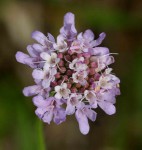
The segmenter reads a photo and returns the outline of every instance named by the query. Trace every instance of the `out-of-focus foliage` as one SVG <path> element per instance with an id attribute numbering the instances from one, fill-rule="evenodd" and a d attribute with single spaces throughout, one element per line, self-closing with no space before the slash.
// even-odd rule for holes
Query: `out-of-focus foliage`
<path id="1" fill-rule="evenodd" d="M 34 1 L 2 0 L 0 3 L 1 14 L 0 12 L 0 68 L 0 150 L 43 150 L 47 149 L 54 150 L 64 149 L 71 150 L 121 150 L 142 150 L 142 67 L 142 35 L 142 2 L 139 0 L 80 0 L 48 0 Z M 99 109 L 98 110 L 100 115 L 95 123 L 90 122 L 91 128 L 90 133 L 86 136 L 84 136 L 79 132 L 78 125 L 73 117 L 67 117 L 67 121 L 59 126 L 52 124 L 50 126 L 45 124 L 43 130 L 41 123 L 34 114 L 35 107 L 33 106 L 31 98 L 25 98 L 22 94 L 22 89 L 23 87 L 33 83 L 30 69 L 17 63 L 15 60 L 15 52 L 19 50 L 26 52 L 26 45 L 27 45 L 33 42 L 30 37 L 32 32 L 35 30 L 39 30 L 45 33 L 49 32 L 56 36 L 58 35 L 58 30 L 62 25 L 63 15 L 69 11 L 73 12 L 76 16 L 76 24 L 78 31 L 84 30 L 88 28 L 92 29 L 96 34 L 96 37 L 102 31 L 106 32 L 107 36 L 103 44 L 104 46 L 108 46 L 111 52 L 116 52 L 120 54 L 116 57 L 116 62 L 113 66 L 117 75 L 121 78 L 121 90 L 122 94 L 117 99 L 117 112 L 114 116 L 110 117 L 106 115 Z"/>

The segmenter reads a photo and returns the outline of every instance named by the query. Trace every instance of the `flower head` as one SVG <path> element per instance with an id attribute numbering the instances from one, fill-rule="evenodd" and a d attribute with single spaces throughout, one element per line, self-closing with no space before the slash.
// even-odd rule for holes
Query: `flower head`
<path id="1" fill-rule="evenodd" d="M 120 94 L 119 86 L 120 80 L 116 76 L 112 74 L 112 69 L 108 66 L 114 62 L 114 57 L 111 55 L 115 53 L 110 53 L 108 48 L 99 46 L 105 38 L 106 34 L 102 32 L 97 39 L 93 32 L 89 29 L 84 32 L 82 32 L 77 35 L 77 31 L 75 27 L 75 19 L 74 14 L 68 12 L 64 17 L 64 22 L 63 26 L 60 30 L 60 34 L 57 36 L 57 43 L 53 37 L 49 32 L 46 37 L 42 32 L 36 31 L 32 33 L 32 38 L 38 42 L 28 46 L 27 49 L 29 55 L 22 52 L 16 52 L 16 58 L 18 62 L 25 64 L 29 66 L 33 69 L 32 75 L 35 82 L 35 85 L 24 88 L 23 92 L 25 96 L 33 96 L 33 103 L 37 108 L 35 112 L 38 117 L 44 122 L 49 124 L 53 120 L 56 124 L 60 124 L 66 120 L 66 115 L 71 115 L 75 114 L 75 116 L 78 122 L 80 130 L 82 134 L 88 134 L 90 127 L 89 128 L 88 118 L 92 121 L 96 120 L 97 113 L 95 112 L 96 108 L 100 107 L 106 114 L 111 115 L 115 113 L 116 111 L 115 105 L 116 101 L 116 96 Z"/>

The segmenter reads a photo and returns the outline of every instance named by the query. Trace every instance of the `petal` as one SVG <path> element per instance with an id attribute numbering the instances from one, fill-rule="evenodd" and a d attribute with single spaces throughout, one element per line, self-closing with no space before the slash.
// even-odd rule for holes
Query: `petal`
<path id="1" fill-rule="evenodd" d="M 119 84 L 120 83 L 120 79 L 114 75 L 111 75 L 112 80 L 115 81 L 115 84 Z"/>
<path id="2" fill-rule="evenodd" d="M 52 59 L 56 59 L 57 58 L 57 54 L 55 53 L 51 53 L 51 57 Z"/>
<path id="3" fill-rule="evenodd" d="M 35 110 L 35 114 L 41 119 L 46 111 L 46 110 L 42 108 L 38 108 Z"/>
<path id="4" fill-rule="evenodd" d="M 55 89 L 56 92 L 59 92 L 61 88 L 60 86 L 56 86 Z"/>
<path id="5" fill-rule="evenodd" d="M 54 44 L 55 42 L 55 40 L 53 36 L 49 33 L 48 34 L 49 41 L 53 42 Z"/>
<path id="6" fill-rule="evenodd" d="M 51 81 L 51 80 L 47 78 L 48 79 L 44 79 L 42 82 L 42 86 L 45 88 L 49 88 Z"/>
<path id="7" fill-rule="evenodd" d="M 82 32 L 78 34 L 77 37 L 78 40 L 82 40 L 83 38 L 83 33 Z"/>
<path id="8" fill-rule="evenodd" d="M 27 64 L 25 62 L 25 59 L 30 58 L 29 55 L 26 54 L 22 52 L 18 51 L 15 56 L 16 56 L 16 60 L 21 63 L 23 64 Z"/>
<path id="9" fill-rule="evenodd" d="M 44 50 L 43 46 L 39 44 L 34 44 L 32 45 L 34 49 L 38 52 L 43 52 Z"/>
<path id="10" fill-rule="evenodd" d="M 63 96 L 59 93 L 56 93 L 55 96 L 56 99 L 61 99 L 62 97 Z"/>
<path id="11" fill-rule="evenodd" d="M 26 96 L 32 96 L 37 94 L 41 91 L 41 87 L 37 85 L 32 85 L 34 86 L 29 86 L 24 88 L 23 90 L 23 94 Z"/>
<path id="12" fill-rule="evenodd" d="M 103 56 L 105 57 L 104 61 L 106 65 L 110 65 L 110 64 L 114 63 L 114 57 L 112 56 L 105 56 L 107 57 Z"/>
<path id="13" fill-rule="evenodd" d="M 89 29 L 85 31 L 83 35 L 83 36 L 85 39 L 85 40 L 89 41 L 93 41 L 94 37 L 94 33 L 90 30 Z"/>
<path id="14" fill-rule="evenodd" d="M 71 105 L 70 103 L 71 102 L 67 103 L 66 112 L 67 115 L 72 115 L 75 111 L 75 106 Z"/>
<path id="15" fill-rule="evenodd" d="M 55 50 L 58 50 L 59 46 L 55 43 L 54 42 L 53 46 Z"/>
<path id="16" fill-rule="evenodd" d="M 51 57 L 48 53 L 44 52 L 43 51 L 40 55 L 40 56 L 42 59 L 47 61 L 48 62 L 52 61 L 51 60 Z"/>
<path id="17" fill-rule="evenodd" d="M 34 69 L 32 73 L 33 78 L 36 79 L 43 79 L 45 74 L 44 73 L 42 70 Z"/>
<path id="18" fill-rule="evenodd" d="M 49 72 L 50 68 L 50 64 L 46 63 L 45 62 L 43 69 L 44 67 L 44 71 Z"/>
<path id="19" fill-rule="evenodd" d="M 53 76 L 57 73 L 57 69 L 56 68 L 52 68 L 51 71 L 51 76 Z"/>
<path id="20" fill-rule="evenodd" d="M 99 55 L 100 56 L 105 55 L 109 53 L 109 49 L 105 47 L 96 47 L 90 50 L 90 52 L 91 55 Z"/>
<path id="21" fill-rule="evenodd" d="M 62 86 L 64 89 L 67 89 L 67 84 L 65 83 L 63 83 Z"/>
<path id="22" fill-rule="evenodd" d="M 60 124 L 66 120 L 66 114 L 64 109 L 62 108 L 56 108 L 56 110 L 54 112 L 54 119 L 53 120 L 56 124 Z"/>
<path id="23" fill-rule="evenodd" d="M 70 90 L 68 89 L 66 89 L 63 94 L 63 98 L 65 99 L 69 98 L 69 96 Z"/>
<path id="24" fill-rule="evenodd" d="M 43 122 L 50 124 L 51 121 L 53 117 L 53 112 L 54 111 L 50 110 L 46 112 L 45 113 L 42 118 Z"/>
<path id="25" fill-rule="evenodd" d="M 105 92 L 101 95 L 103 96 L 102 99 L 104 99 L 104 100 L 109 102 L 113 104 L 116 103 L 115 93 L 115 89 L 111 89 L 113 90 L 110 90 L 106 92 Z"/>
<path id="26" fill-rule="evenodd" d="M 57 36 L 57 41 L 58 45 L 62 45 L 64 41 L 64 37 L 62 35 L 58 35 L 60 36 Z"/>
<path id="27" fill-rule="evenodd" d="M 35 106 L 40 107 L 47 107 L 48 106 L 48 102 L 45 100 L 44 100 L 42 96 L 38 95 L 39 96 L 35 96 L 33 99 L 33 102 Z"/>
<path id="28" fill-rule="evenodd" d="M 79 128 L 81 133 L 85 135 L 88 134 L 90 128 L 88 122 L 88 120 L 85 114 L 84 114 L 79 110 L 77 110 L 75 114 L 77 120 L 79 124 Z"/>
<path id="29" fill-rule="evenodd" d="M 33 45 L 28 45 L 27 48 L 27 50 L 31 57 L 37 57 L 38 55 L 38 54 L 32 46 Z"/>
<path id="30" fill-rule="evenodd" d="M 92 47 L 96 47 L 96 46 L 100 45 L 106 36 L 107 35 L 103 32 L 98 36 L 100 37 L 91 43 Z"/>
<path id="31" fill-rule="evenodd" d="M 47 38 L 44 34 L 38 31 L 36 31 L 32 33 L 32 38 L 36 40 L 38 42 L 43 45 L 45 45 Z"/>
<path id="32" fill-rule="evenodd" d="M 97 113 L 94 111 L 90 109 L 86 109 L 86 111 L 85 111 L 87 116 L 91 121 L 95 121 L 97 116 Z"/>
<path id="33" fill-rule="evenodd" d="M 69 12 L 70 13 L 67 13 L 64 17 L 64 26 L 60 29 L 60 33 L 68 40 L 66 41 L 72 41 L 75 37 L 77 33 L 76 29 L 75 28 L 75 23 L 74 18 L 75 20 L 74 14 L 73 14 Z"/>
<path id="34" fill-rule="evenodd" d="M 74 36 L 76 35 L 77 31 L 73 23 L 71 26 L 71 31 Z"/>
<path id="35" fill-rule="evenodd" d="M 75 18 L 73 13 L 69 12 L 65 14 L 67 15 L 64 16 L 64 24 L 74 24 L 74 18 Z"/>
<path id="36" fill-rule="evenodd" d="M 115 106 L 111 103 L 106 101 L 101 101 L 103 102 L 98 102 L 98 104 L 100 107 L 101 108 L 105 111 L 106 114 L 111 115 L 115 113 L 116 111 L 116 110 Z"/>
<path id="37" fill-rule="evenodd" d="M 112 90 L 115 95 L 120 95 L 121 93 L 120 94 L 120 89 L 119 88 L 115 88 Z"/>

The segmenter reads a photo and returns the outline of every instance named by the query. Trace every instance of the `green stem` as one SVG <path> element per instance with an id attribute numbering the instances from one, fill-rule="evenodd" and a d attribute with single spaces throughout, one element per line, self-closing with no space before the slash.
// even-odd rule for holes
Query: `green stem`
<path id="1" fill-rule="evenodd" d="M 41 121 L 42 120 L 37 119 L 36 126 L 37 138 L 38 138 L 37 142 L 38 140 L 37 146 L 39 147 L 36 149 L 41 150 L 46 150 L 45 141 L 44 140 L 43 129 L 43 125 Z"/>

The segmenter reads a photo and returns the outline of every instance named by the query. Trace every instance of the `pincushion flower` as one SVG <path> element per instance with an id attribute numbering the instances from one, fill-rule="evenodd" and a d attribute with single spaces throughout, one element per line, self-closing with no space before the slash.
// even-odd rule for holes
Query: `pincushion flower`
<path id="1" fill-rule="evenodd" d="M 112 55 L 115 53 L 110 53 L 108 48 L 99 46 L 105 38 L 106 34 L 102 32 L 97 39 L 93 32 L 89 29 L 84 32 L 82 32 L 77 35 L 77 31 L 75 27 L 75 19 L 74 14 L 68 12 L 64 17 L 64 25 L 60 28 L 60 33 L 57 37 L 57 41 L 55 41 L 55 38 L 49 33 L 45 35 L 39 31 L 32 32 L 32 38 L 38 42 L 28 46 L 27 49 L 29 55 L 22 52 L 17 52 L 16 57 L 17 61 L 21 63 L 29 66 L 33 69 L 32 76 L 36 85 L 29 86 L 24 88 L 23 93 L 26 96 L 33 96 L 33 103 L 37 108 L 35 112 L 38 117 L 44 122 L 49 124 L 53 120 L 56 124 L 60 124 L 66 120 L 66 116 L 75 114 L 75 116 L 78 122 L 80 130 L 82 134 L 87 134 L 90 128 L 89 126 L 88 119 L 95 122 L 97 115 L 96 110 L 99 106 L 106 114 L 111 115 L 115 113 L 116 111 L 115 105 L 116 101 L 116 96 L 120 94 L 119 85 L 120 81 L 119 78 L 112 74 L 112 68 L 108 68 L 110 64 L 114 63 L 114 59 Z"/>

